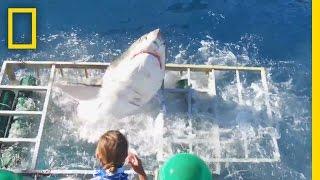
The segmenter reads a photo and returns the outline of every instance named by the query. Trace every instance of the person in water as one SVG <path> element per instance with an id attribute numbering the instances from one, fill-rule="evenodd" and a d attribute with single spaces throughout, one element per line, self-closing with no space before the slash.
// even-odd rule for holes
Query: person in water
<path id="1" fill-rule="evenodd" d="M 128 142 L 125 136 L 118 131 L 114 130 L 110 130 L 101 136 L 98 142 L 96 150 L 96 157 L 99 161 L 102 167 L 102 168 L 95 173 L 93 180 L 127 180 L 129 175 L 125 173 L 123 166 L 125 162 L 131 165 L 133 169 L 138 175 L 140 180 L 147 180 L 146 174 L 143 168 L 141 160 L 134 154 L 128 152 Z"/>

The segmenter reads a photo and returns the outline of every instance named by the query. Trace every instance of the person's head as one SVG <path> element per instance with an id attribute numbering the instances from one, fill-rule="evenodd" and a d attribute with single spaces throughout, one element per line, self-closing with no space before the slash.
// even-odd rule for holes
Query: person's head
<path id="1" fill-rule="evenodd" d="M 114 130 L 110 130 L 101 136 L 98 142 L 96 150 L 96 156 L 105 170 L 110 170 L 108 171 L 114 172 L 116 171 L 118 167 L 122 166 L 128 154 L 128 142 L 125 136 L 118 131 Z"/>

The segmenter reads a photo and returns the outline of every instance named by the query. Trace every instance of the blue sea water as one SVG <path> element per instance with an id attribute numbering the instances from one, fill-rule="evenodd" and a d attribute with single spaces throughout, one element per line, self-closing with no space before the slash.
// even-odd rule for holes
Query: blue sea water
<path id="1" fill-rule="evenodd" d="M 217 179 L 271 179 L 311 179 L 311 26 L 311 0 L 305 0 L 173 0 L 160 0 L 156 1 L 144 0 L 98 0 L 94 1 L 84 0 L 51 0 L 45 1 L 33 0 L 6 0 L 0 2 L 0 61 L 8 60 L 50 60 L 69 61 L 73 60 L 88 61 L 110 61 L 122 53 L 139 36 L 156 28 L 160 28 L 165 36 L 168 48 L 168 62 L 181 63 L 261 66 L 267 67 L 269 74 L 268 79 L 273 100 L 279 103 L 275 112 L 281 137 L 278 142 L 281 156 L 281 162 L 272 164 L 253 165 L 249 167 L 243 167 L 231 166 L 220 175 Z M 27 51 L 7 49 L 7 7 L 36 7 L 38 12 L 38 50 Z M 27 16 L 16 16 L 15 21 L 15 40 L 19 42 L 28 42 L 30 38 L 30 24 L 25 22 L 31 19 Z"/>

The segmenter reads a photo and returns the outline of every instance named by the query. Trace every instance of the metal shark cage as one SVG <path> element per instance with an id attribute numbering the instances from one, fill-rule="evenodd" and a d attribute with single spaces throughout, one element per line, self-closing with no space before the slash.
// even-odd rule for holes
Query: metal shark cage
<path id="1" fill-rule="evenodd" d="M 42 110 L 38 111 L 26 111 L 0 110 L 0 116 L 15 116 L 19 115 L 34 116 L 40 117 L 40 124 L 35 138 L 18 138 L 0 137 L 0 143 L 31 143 L 34 145 L 31 160 L 31 167 L 27 169 L 9 169 L 15 172 L 32 176 L 36 179 L 39 177 L 49 175 L 89 175 L 93 174 L 94 170 L 71 169 L 48 169 L 44 170 L 36 168 L 39 157 L 39 150 L 43 135 L 45 133 L 44 129 L 51 92 L 54 80 L 57 73 L 63 76 L 63 69 L 68 68 L 80 69 L 84 73 L 85 77 L 89 76 L 88 69 L 99 69 L 104 70 L 108 68 L 109 63 L 91 62 L 69 62 L 47 61 L 4 61 L 0 73 L 0 90 L 25 91 L 45 91 L 45 97 Z M 268 116 L 272 116 L 269 99 L 266 71 L 264 67 L 237 67 L 227 66 L 205 65 L 171 64 L 166 64 L 166 71 L 185 72 L 187 77 L 187 83 L 191 86 L 191 72 L 198 72 L 206 73 L 210 81 L 210 87 L 203 90 L 213 95 L 216 95 L 216 82 L 215 71 L 230 71 L 235 72 L 237 92 L 239 103 L 243 103 L 242 91 L 243 91 L 242 85 L 240 78 L 239 72 L 243 71 L 250 72 L 259 72 L 265 96 L 265 103 Z M 221 145 L 227 141 L 223 142 L 220 138 L 222 134 L 230 132 L 230 129 L 224 129 L 217 126 L 213 132 L 203 132 L 211 135 L 216 150 L 211 158 L 204 158 L 208 164 L 214 164 L 213 173 L 219 174 L 221 170 L 221 163 L 249 163 L 276 162 L 280 160 L 280 156 L 277 141 L 278 137 L 273 134 L 269 134 L 272 151 L 271 155 L 267 157 L 251 157 L 247 147 L 246 134 L 242 134 L 244 140 L 242 145 L 244 150 L 244 157 L 226 157 L 221 154 Z M 16 80 L 14 69 L 21 68 L 27 68 L 34 69 L 37 75 L 41 69 L 49 69 L 49 76 L 47 85 L 36 86 L 8 85 L 4 84 L 5 79 Z M 163 86 L 163 93 L 176 93 L 186 95 L 187 103 L 187 114 L 191 116 L 192 112 L 191 97 L 192 99 L 192 88 L 167 88 Z M 174 139 L 172 143 L 178 143 L 181 141 L 188 144 L 188 152 L 197 153 L 193 148 L 200 143 L 209 143 L 200 138 L 195 138 L 191 139 Z M 157 160 L 164 161 L 166 157 L 162 154 L 161 148 L 159 149 L 160 154 Z M 156 177 L 157 173 L 154 169 L 146 172 Z M 268 131 L 262 131 L 261 134 L 265 133 L 268 134 Z M 132 173 L 130 170 L 128 173 Z"/>

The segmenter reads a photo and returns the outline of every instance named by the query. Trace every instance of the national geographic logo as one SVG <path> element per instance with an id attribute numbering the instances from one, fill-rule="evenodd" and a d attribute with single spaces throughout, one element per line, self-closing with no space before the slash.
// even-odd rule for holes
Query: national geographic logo
<path id="1" fill-rule="evenodd" d="M 8 49 L 36 49 L 37 47 L 37 9 L 35 8 L 8 8 Z M 13 23 L 13 18 L 15 14 L 31 14 L 31 43 L 26 43 L 28 44 L 22 43 L 15 43 L 13 39 L 14 36 L 13 31 L 14 26 Z"/>

